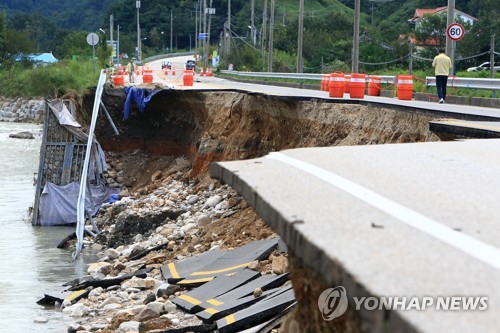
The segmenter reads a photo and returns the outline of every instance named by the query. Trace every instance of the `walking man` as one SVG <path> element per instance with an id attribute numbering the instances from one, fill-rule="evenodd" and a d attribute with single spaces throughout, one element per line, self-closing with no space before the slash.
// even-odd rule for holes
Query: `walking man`
<path id="1" fill-rule="evenodd" d="M 134 60 L 135 59 L 131 58 L 130 62 L 127 66 L 127 71 L 129 74 L 129 81 L 130 83 L 134 83 L 134 73 L 135 67 Z"/>
<path id="2" fill-rule="evenodd" d="M 438 97 L 439 99 L 439 103 L 444 103 L 446 98 L 446 91 L 448 76 L 450 71 L 451 65 L 451 59 L 446 55 L 444 50 L 440 49 L 437 56 L 434 59 L 432 65 L 435 69 L 436 84 Z"/>

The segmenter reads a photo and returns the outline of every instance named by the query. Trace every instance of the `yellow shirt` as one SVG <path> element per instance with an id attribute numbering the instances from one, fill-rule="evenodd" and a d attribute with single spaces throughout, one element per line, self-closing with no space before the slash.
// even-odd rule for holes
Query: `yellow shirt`
<path id="1" fill-rule="evenodd" d="M 432 65 L 435 69 L 435 75 L 443 75 L 448 76 L 450 71 L 451 65 L 451 60 L 446 54 L 442 53 L 441 53 L 435 57 L 433 61 Z"/>

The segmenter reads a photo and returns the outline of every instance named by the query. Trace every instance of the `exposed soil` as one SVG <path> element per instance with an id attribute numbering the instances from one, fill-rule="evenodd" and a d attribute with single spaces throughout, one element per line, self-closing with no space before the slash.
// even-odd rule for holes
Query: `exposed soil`
<path id="1" fill-rule="evenodd" d="M 140 113 L 136 106 L 132 106 L 130 117 L 123 121 L 125 94 L 123 89 L 112 89 L 107 87 L 103 100 L 121 134 L 116 137 L 106 118 L 102 115 L 95 131 L 104 151 L 132 152 L 138 149 L 153 156 L 187 156 L 192 162 L 191 176 L 203 175 L 212 161 L 244 159 L 262 156 L 272 151 L 301 147 L 377 144 L 430 141 L 439 141 L 438 137 L 428 130 L 428 122 L 434 118 L 411 111 L 407 112 L 362 105 L 333 103 L 317 100 L 304 101 L 297 99 L 226 91 L 208 92 L 161 90 L 152 98 L 144 113 Z M 90 115 L 94 97 L 89 95 L 84 100 L 85 114 Z M 145 171 L 154 169 L 143 163 L 140 168 Z"/>
<path id="2" fill-rule="evenodd" d="M 107 87 L 102 98 L 121 135 L 116 136 L 106 118 L 101 115 L 96 130 L 97 138 L 113 164 L 122 163 L 127 185 L 133 195 L 142 195 L 155 190 L 152 174 L 160 170 L 164 179 L 180 172 L 186 180 L 193 179 L 202 187 L 215 182 L 209 178 L 207 171 L 210 163 L 223 160 L 247 159 L 262 156 L 270 152 L 299 147 L 338 146 L 433 141 L 441 140 L 429 130 L 428 124 L 434 117 L 413 112 L 353 104 L 286 98 L 226 91 L 206 92 L 163 90 L 156 93 L 144 113 L 140 113 L 136 105 L 132 107 L 130 117 L 123 121 L 123 109 L 126 96 L 123 90 Z M 235 202 L 242 208 L 235 214 L 204 227 L 196 239 L 186 239 L 186 250 L 199 243 L 207 250 L 215 238 L 224 240 L 224 246 L 235 247 L 254 240 L 266 238 L 273 233 L 245 202 Z M 320 292 L 328 287 L 316 276 L 309 275 L 291 257 L 292 280 L 299 304 L 295 321 L 287 320 L 285 331 L 293 332 L 293 327 L 300 327 L 300 332 L 331 332 L 332 326 L 319 327 L 309 324 L 311 316 L 318 316 L 316 301 Z M 348 316 L 345 323 L 339 323 L 339 331 L 348 332 L 360 331 L 357 322 Z M 83 101 L 84 109 L 82 123 L 88 123 L 94 96 L 88 94 Z"/>

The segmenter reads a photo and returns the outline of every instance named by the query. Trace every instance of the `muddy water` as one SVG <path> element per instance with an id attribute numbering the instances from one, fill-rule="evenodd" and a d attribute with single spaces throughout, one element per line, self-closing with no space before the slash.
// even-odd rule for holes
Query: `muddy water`
<path id="1" fill-rule="evenodd" d="M 84 274 L 86 260 L 91 258 L 81 258 L 73 263 L 69 250 L 62 250 L 55 248 L 62 238 L 73 232 L 73 228 L 65 227 L 50 228 L 32 227 L 31 222 L 27 221 L 28 209 L 33 205 L 34 195 L 33 177 L 38 168 L 42 126 L 26 124 L 0 123 L 0 165 L 2 166 L 0 174 L 0 332 L 67 332 L 66 325 L 73 321 L 61 312 L 35 304 L 43 296 L 45 292 L 61 291 L 61 284 Z M 9 139 L 9 134 L 28 130 L 36 135 L 36 140 Z M 43 317 L 49 321 L 42 324 L 34 323 L 35 317 Z"/>

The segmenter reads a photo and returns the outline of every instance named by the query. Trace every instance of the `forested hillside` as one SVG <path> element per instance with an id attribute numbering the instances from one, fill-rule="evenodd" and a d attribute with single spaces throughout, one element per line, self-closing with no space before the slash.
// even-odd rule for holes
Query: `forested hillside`
<path id="1" fill-rule="evenodd" d="M 3 0 L 0 3 L 0 10 L 6 10 L 10 15 L 17 13 L 38 14 L 47 17 L 59 27 L 72 30 L 97 30 L 105 19 L 107 9 L 113 1 L 93 0 L 80 0 L 76 1 L 70 0 Z"/>
<path id="2" fill-rule="evenodd" d="M 24 50 L 52 51 L 60 57 L 89 53 L 89 48 L 84 39 L 87 32 L 99 32 L 101 28 L 107 31 L 100 36 L 104 40 L 109 37 L 109 18 L 112 13 L 115 19 L 115 32 L 120 25 L 120 50 L 133 55 L 136 44 L 136 0 L 117 0 L 111 1 L 89 0 L 74 1 L 66 0 L 3 0 L 0 9 L 6 9 L 7 35 L 19 45 L 24 45 Z M 435 8 L 448 5 L 446 0 L 361 0 L 360 60 L 371 63 L 389 62 L 394 59 L 403 58 L 409 53 L 408 38 L 416 35 L 415 27 L 408 22 L 417 8 Z M 349 63 L 351 56 L 354 0 L 306 0 L 304 15 L 304 64 L 307 70 L 314 71 L 327 67 L 334 68 Z M 140 11 L 141 34 L 144 54 L 149 55 L 172 49 L 191 49 L 195 47 L 196 32 L 201 32 L 196 27 L 198 7 L 200 0 L 142 0 Z M 269 41 L 270 13 L 270 0 L 266 18 L 267 30 L 263 31 L 263 0 L 255 0 L 254 14 L 255 40 L 251 36 L 251 21 L 252 13 L 250 0 L 231 0 L 231 55 L 226 60 L 249 69 L 260 69 L 262 65 L 261 40 Z M 466 37 L 457 45 L 458 57 L 471 57 L 489 50 L 491 34 L 495 34 L 500 39 L 500 16 L 498 0 L 456 0 L 456 8 L 479 19 L 473 27 L 468 25 Z M 275 0 L 273 66 L 274 70 L 292 70 L 296 62 L 299 0 Z M 215 15 L 211 15 L 210 34 L 212 48 L 222 52 L 224 26 L 228 21 L 228 0 L 205 0 L 215 8 Z M 434 30 L 442 32 L 444 21 L 440 20 Z M 462 67 L 481 60 L 473 58 L 462 63 Z M 12 47 L 2 50 L 12 52 Z M 430 48 L 428 54 L 436 51 Z"/>

